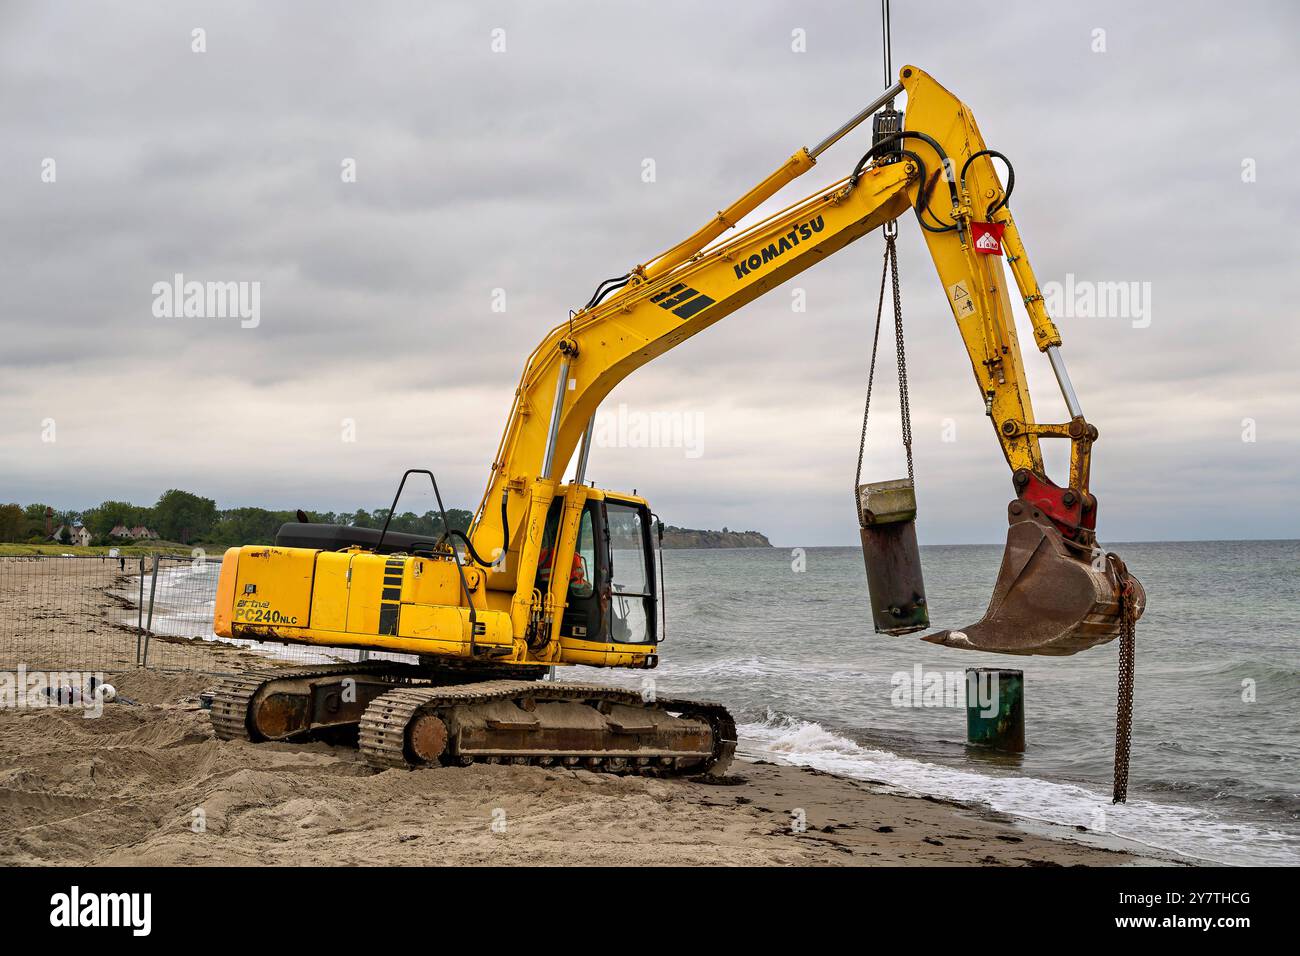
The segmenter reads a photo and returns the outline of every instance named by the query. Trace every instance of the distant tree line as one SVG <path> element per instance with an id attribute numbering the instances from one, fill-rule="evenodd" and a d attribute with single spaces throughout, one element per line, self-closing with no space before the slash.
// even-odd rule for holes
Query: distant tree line
<path id="1" fill-rule="evenodd" d="M 162 540 L 186 544 L 225 547 L 247 544 L 272 544 L 280 525 L 297 520 L 295 512 L 249 507 L 218 509 L 214 500 L 173 488 L 163 493 L 153 506 L 140 506 L 128 502 L 108 501 L 83 511 L 54 509 L 48 525 L 51 530 L 81 522 L 91 534 L 94 545 L 122 543 L 110 534 L 119 525 L 129 529 L 143 526 L 157 532 Z M 37 543 L 47 540 L 46 504 L 36 503 L 25 506 L 13 503 L 0 506 L 0 542 Z M 368 511 L 361 509 L 351 512 L 307 512 L 310 522 L 380 529 L 389 513 L 387 507 Z M 394 531 L 437 537 L 444 529 L 440 514 L 430 511 L 420 515 L 409 511 L 395 515 L 389 527 Z M 463 509 L 449 509 L 446 516 L 452 529 L 467 531 L 473 514 Z"/>

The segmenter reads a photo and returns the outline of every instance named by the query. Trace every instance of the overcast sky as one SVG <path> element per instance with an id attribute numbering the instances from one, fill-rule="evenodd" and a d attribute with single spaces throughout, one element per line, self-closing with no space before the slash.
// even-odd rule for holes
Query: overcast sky
<path id="1" fill-rule="evenodd" d="M 386 505 L 403 467 L 433 468 L 451 504 L 477 505 L 525 356 L 597 284 L 681 239 L 802 146 L 816 143 L 883 88 L 875 2 L 181 3 L 3 3 L 0 20 L 0 500 L 85 508 L 108 498 L 150 503 L 172 486 L 214 497 L 219 504 L 331 510 Z M 1291 3 L 906 3 L 894 2 L 894 61 L 924 67 L 972 107 L 988 144 L 1012 156 L 1018 177 L 1012 205 L 1040 282 L 1132 282 L 1151 291 L 1145 315 L 1057 319 L 1085 414 L 1101 429 L 1092 472 L 1104 541 L 1300 536 L 1300 364 L 1297 187 L 1300 8 Z M 882 239 L 870 235 L 633 375 L 607 399 L 606 411 L 682 416 L 690 448 L 597 447 L 589 475 L 608 488 L 641 491 L 670 524 L 762 530 L 782 546 L 854 543 L 851 491 Z M 1010 479 L 914 219 L 900 225 L 922 542 L 1001 542 Z M 186 280 L 260 282 L 260 320 L 156 317 L 154 283 Z M 892 369 L 885 365 L 868 457 L 868 478 L 901 475 Z M 781 204 L 847 173 L 870 142 L 863 130 L 829 151 Z M 1044 357 L 1026 354 L 1039 420 L 1066 419 Z M 806 313 L 792 310 L 792 288 L 804 289 Z"/>

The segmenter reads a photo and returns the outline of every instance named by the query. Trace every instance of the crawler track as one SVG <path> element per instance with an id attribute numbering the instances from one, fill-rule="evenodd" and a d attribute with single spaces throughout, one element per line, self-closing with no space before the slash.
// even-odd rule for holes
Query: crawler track
<path id="1" fill-rule="evenodd" d="M 414 751 L 410 731 L 422 715 L 446 717 L 452 728 L 452 742 L 436 763 L 465 765 L 482 762 L 572 766 L 609 772 L 654 775 L 724 773 L 734 754 L 736 742 L 735 724 L 729 713 L 718 704 L 674 699 L 643 700 L 635 691 L 598 685 L 560 682 L 482 681 L 457 687 L 409 687 L 392 690 L 373 700 L 362 716 L 359 744 L 368 763 L 380 768 L 410 768 L 435 761 L 423 760 Z M 524 703 L 525 714 L 538 705 L 565 703 L 584 705 L 601 714 L 601 705 L 621 705 L 643 715 L 646 723 L 633 731 L 605 736 L 614 746 L 530 746 L 526 740 L 475 752 L 458 751 L 455 745 L 457 716 L 479 705 Z M 687 750 L 667 744 L 664 735 L 648 729 L 656 720 L 664 720 L 671 713 L 687 720 L 707 724 L 708 750 Z M 642 735 L 635 746 L 617 746 L 638 733 Z"/>
<path id="2" fill-rule="evenodd" d="M 310 695 L 312 681 L 357 676 L 370 685 L 372 696 L 359 715 L 358 745 L 366 761 L 377 768 L 410 768 L 428 765 L 467 765 L 478 762 L 571 766 L 606 772 L 663 776 L 726 772 L 737 746 L 734 720 L 722 705 L 679 699 L 645 700 L 637 691 L 594 684 L 509 679 L 475 680 L 470 674 L 437 671 L 414 665 L 378 661 L 260 669 L 224 678 L 215 689 L 210 721 L 219 739 L 259 741 L 267 738 L 255 728 L 265 715 L 267 696 Z M 275 739 L 305 736 L 313 731 L 305 725 Z"/>
<path id="3" fill-rule="evenodd" d="M 249 722 L 249 709 L 258 692 L 277 681 L 297 681 L 343 674 L 380 675 L 393 672 L 395 685 L 401 680 L 400 674 L 405 670 L 415 670 L 411 666 L 390 662 L 365 662 L 313 665 L 284 668 L 268 668 L 249 671 L 226 677 L 215 688 L 210 717 L 216 737 L 225 740 L 253 740 Z"/>

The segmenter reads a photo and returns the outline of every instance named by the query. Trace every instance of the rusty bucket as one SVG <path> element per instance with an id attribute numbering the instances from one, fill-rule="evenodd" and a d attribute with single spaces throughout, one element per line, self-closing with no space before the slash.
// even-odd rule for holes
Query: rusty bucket
<path id="1" fill-rule="evenodd" d="M 860 531 L 875 632 L 896 635 L 908 634 L 930 626 L 915 526 L 916 504 L 913 484 L 910 478 L 863 484 L 859 488 Z"/>
<path id="2" fill-rule="evenodd" d="M 1008 506 L 1010 524 L 1005 552 L 988 610 L 980 621 L 962 630 L 947 630 L 923 637 L 925 641 L 956 648 L 1008 654 L 1067 656 L 1118 637 L 1122 622 L 1121 594 L 1123 585 L 1101 551 L 1069 541 L 1039 509 L 1018 498 Z M 1143 614 L 1146 598 L 1143 588 L 1131 577 L 1133 619 Z"/>

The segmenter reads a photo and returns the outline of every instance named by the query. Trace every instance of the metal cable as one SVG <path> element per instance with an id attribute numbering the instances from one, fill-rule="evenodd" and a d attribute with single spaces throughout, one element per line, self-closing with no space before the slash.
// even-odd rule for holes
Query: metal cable
<path id="1" fill-rule="evenodd" d="M 902 435 L 907 461 L 909 480 L 914 483 L 910 413 L 902 319 L 901 294 L 896 247 L 897 224 L 895 220 L 885 226 L 886 245 L 882 267 L 882 274 L 867 387 L 854 488 L 855 509 L 862 524 L 862 512 L 858 489 L 861 484 L 870 407 L 882 320 L 886 279 L 892 277 L 892 287 Z"/>
<path id="2" fill-rule="evenodd" d="M 864 458 L 870 406 L 872 394 L 880 330 L 883 313 L 884 296 L 891 245 L 888 238 L 883 262 L 877 314 L 870 363 L 855 481 L 853 489 L 854 502 L 860 525 L 864 527 L 859 489 Z"/>
<path id="3" fill-rule="evenodd" d="M 892 73 L 892 62 L 890 9 L 889 0 L 882 0 L 881 8 L 882 30 L 882 47 L 884 71 L 884 79 L 887 86 L 893 82 Z"/>

